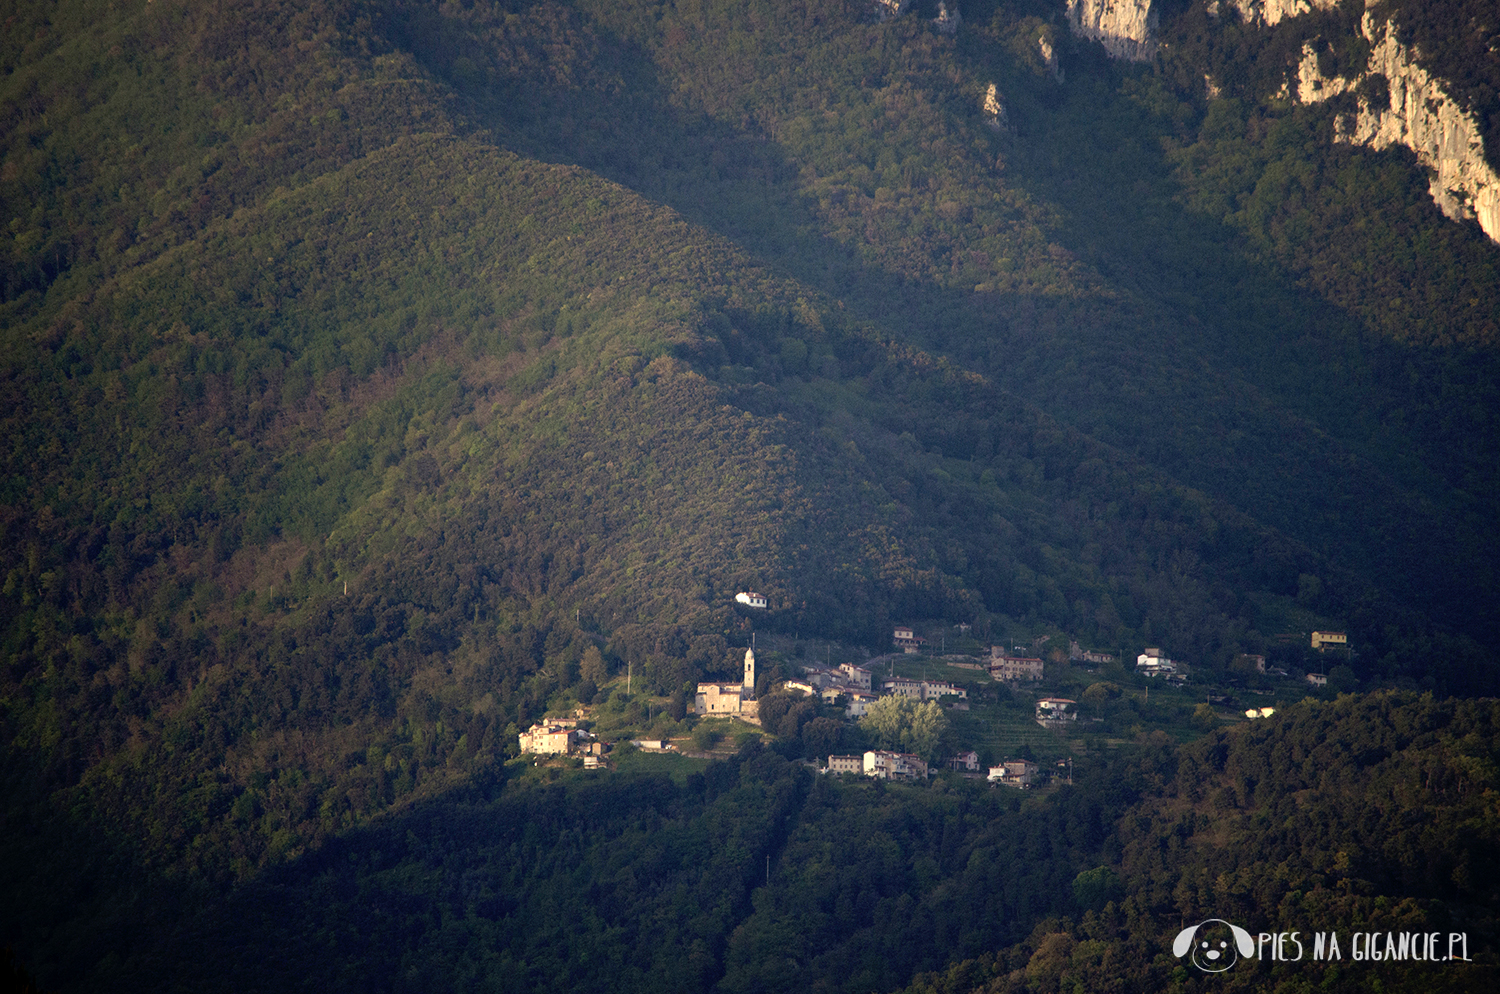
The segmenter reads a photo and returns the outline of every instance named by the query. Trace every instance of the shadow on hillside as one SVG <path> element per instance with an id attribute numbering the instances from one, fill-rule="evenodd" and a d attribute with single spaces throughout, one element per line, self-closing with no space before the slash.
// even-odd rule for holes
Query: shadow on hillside
<path id="1" fill-rule="evenodd" d="M 750 895 L 780 858 L 810 781 L 802 769 L 755 745 L 677 784 L 668 773 L 514 771 L 450 791 L 335 837 L 291 862 L 272 868 L 177 920 L 142 954 L 123 966 L 112 990 L 450 990 L 501 983 L 507 989 L 711 989 L 722 975 L 728 934 L 752 909 Z M 740 811 L 732 793 L 753 780 L 784 791 L 774 810 Z"/>
<path id="2" fill-rule="evenodd" d="M 586 56 L 560 49 L 517 77 L 486 78 L 474 36 L 442 18 L 410 16 L 401 42 L 451 86 L 474 127 L 522 155 L 586 168 L 673 208 L 905 343 L 955 358 L 1056 418 L 1296 537 L 1343 567 L 1458 628 L 1484 634 L 1497 587 L 1486 572 L 1500 551 L 1484 525 L 1494 504 L 1478 481 L 1493 475 L 1492 463 L 1473 453 L 1486 407 L 1494 365 L 1467 354 L 1405 348 L 1367 333 L 1356 319 L 1298 286 L 1289 275 L 1251 256 L 1238 232 L 1182 208 L 1159 139 L 1164 124 L 1121 96 L 1123 70 L 1089 47 L 1073 54 L 1076 63 L 1060 98 L 1049 81 L 1009 80 L 1014 130 L 1005 182 L 1058 209 L 1054 256 L 1080 262 L 1100 278 L 1098 292 L 1073 297 L 962 292 L 872 266 L 825 233 L 790 152 L 747 118 L 738 125 L 683 108 L 649 52 L 590 23 L 598 49 Z M 1469 391 L 1477 407 L 1434 405 L 1410 389 L 1413 381 Z M 581 45 L 582 14 L 554 37 Z M 1446 569 L 1453 548 L 1467 549 L 1463 570 Z M 1453 536 L 1445 547 L 1432 544 L 1434 533 Z"/>
<path id="3" fill-rule="evenodd" d="M 8 743 L 0 754 L 0 796 L 5 802 L 0 821 L 0 883 L 6 896 L 0 911 L 0 943 L 14 948 L 17 960 L 45 991 L 105 989 L 98 986 L 101 977 L 110 977 L 175 928 L 182 915 L 191 914 L 202 895 L 146 866 L 140 847 L 121 833 L 110 829 L 104 816 L 91 816 L 84 808 L 65 809 L 66 795 L 42 786 L 52 775 L 35 769 L 36 754 Z"/>

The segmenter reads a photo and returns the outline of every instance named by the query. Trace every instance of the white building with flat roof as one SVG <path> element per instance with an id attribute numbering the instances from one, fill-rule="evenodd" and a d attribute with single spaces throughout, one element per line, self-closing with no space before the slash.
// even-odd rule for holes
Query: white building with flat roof
<path id="1" fill-rule="evenodd" d="M 881 779 L 903 779 L 926 778 L 927 768 L 925 762 L 915 755 L 884 751 L 869 751 L 863 754 L 863 770 L 865 775 Z"/>

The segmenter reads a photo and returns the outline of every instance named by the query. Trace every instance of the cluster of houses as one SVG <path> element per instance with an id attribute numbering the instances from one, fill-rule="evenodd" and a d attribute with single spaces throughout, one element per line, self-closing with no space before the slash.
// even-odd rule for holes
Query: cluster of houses
<path id="1" fill-rule="evenodd" d="M 893 676 L 880 682 L 878 694 L 870 668 L 846 662 L 835 668 L 809 668 L 801 678 L 786 681 L 782 687 L 835 704 L 842 703 L 849 718 L 863 717 L 881 696 L 894 695 L 920 701 L 949 698 L 962 707 L 968 690 L 950 682 Z M 520 751 L 538 755 L 582 755 L 586 767 L 598 767 L 607 747 L 572 719 L 548 719 L 519 734 Z M 695 714 L 737 716 L 753 722 L 758 720 L 758 703 L 755 699 L 755 657 L 753 647 L 745 652 L 743 676 L 740 682 L 707 682 L 698 684 L 694 705 Z M 927 764 L 913 754 L 871 750 L 861 755 L 829 757 L 827 772 L 860 774 L 883 779 L 912 779 L 928 777 Z M 986 668 L 994 680 L 1012 683 L 1041 681 L 1044 660 L 993 645 L 987 665 L 975 662 L 971 668 Z M 1188 679 L 1158 647 L 1148 647 L 1136 657 L 1136 673 L 1180 685 Z M 1043 728 L 1061 728 L 1078 719 L 1076 701 L 1050 697 L 1037 701 L 1034 720 Z M 1008 760 L 988 770 L 989 782 L 1024 787 L 1032 785 L 1038 766 L 1029 760 Z M 1070 641 L 1069 660 L 1076 663 L 1111 663 L 1116 657 L 1106 652 L 1082 648 L 1077 641 Z M 1348 636 L 1344 632 L 1314 631 L 1310 641 L 1314 649 L 1348 649 Z M 919 652 L 926 641 L 910 627 L 900 626 L 893 631 L 893 643 L 908 653 Z M 948 768 L 978 777 L 980 765 L 978 754 L 970 750 L 948 759 Z M 735 599 L 744 606 L 764 610 L 767 600 L 756 592 L 740 592 Z M 1285 670 L 1267 668 L 1265 656 L 1247 656 L 1260 673 L 1286 676 Z M 1270 717 L 1273 708 L 1247 710 L 1247 718 Z M 1315 685 L 1326 684 L 1326 675 L 1309 673 L 1306 681 Z M 642 743 L 641 747 L 671 748 L 668 743 Z"/>
<path id="2" fill-rule="evenodd" d="M 582 755 L 585 768 L 598 768 L 607 747 L 591 733 L 579 727 L 577 719 L 554 718 L 535 724 L 519 735 L 520 752 L 538 755 Z"/>
<path id="3" fill-rule="evenodd" d="M 1077 663 L 1088 663 L 1101 664 L 1114 662 L 1116 657 L 1110 653 L 1094 649 L 1085 649 L 1075 640 L 1070 640 L 1070 662 Z"/>
<path id="4" fill-rule="evenodd" d="M 1012 655 L 999 645 L 991 648 L 991 656 L 988 669 L 992 678 L 1003 682 L 1040 681 L 1043 675 L 1043 660 L 1036 657 Z M 1137 658 L 1136 673 L 1151 678 L 1161 676 L 1173 684 L 1186 683 L 1186 677 L 1179 672 L 1177 663 L 1166 656 L 1159 647 L 1146 648 Z M 1103 664 L 1114 662 L 1116 657 L 1111 653 L 1081 647 L 1077 641 L 1071 641 L 1069 656 L 1070 662 Z"/>
<path id="5" fill-rule="evenodd" d="M 879 695 L 873 691 L 873 678 L 870 669 L 851 663 L 844 663 L 835 668 L 828 669 L 816 667 L 808 668 L 800 679 L 784 681 L 783 690 L 820 698 L 824 703 L 837 704 L 841 699 L 850 718 L 863 716 Z"/>
<path id="6" fill-rule="evenodd" d="M 873 749 L 861 755 L 830 755 L 824 772 L 858 774 L 878 779 L 893 780 L 926 779 L 928 775 L 928 766 L 918 755 Z"/>
<path id="7" fill-rule="evenodd" d="M 890 751 L 872 750 L 860 755 L 831 755 L 823 772 L 831 774 L 851 774 L 886 780 L 903 780 L 926 779 L 929 775 L 928 765 L 917 755 Z M 1024 759 L 1008 760 L 989 768 L 987 778 L 990 783 L 1024 788 L 1031 786 L 1037 779 L 1039 768 L 1037 763 Z M 947 762 L 948 769 L 977 776 L 981 768 L 977 752 L 968 751 L 951 757 Z"/>
<path id="8" fill-rule="evenodd" d="M 873 678 L 870 669 L 846 662 L 835 669 L 808 668 L 801 678 L 783 682 L 783 689 L 817 697 L 829 704 L 843 702 L 848 717 L 863 717 L 873 703 L 883 696 L 899 696 L 918 701 L 936 700 L 945 697 L 962 701 L 967 699 L 967 689 L 947 681 L 921 679 L 893 676 L 881 681 L 879 694 L 873 690 Z"/>

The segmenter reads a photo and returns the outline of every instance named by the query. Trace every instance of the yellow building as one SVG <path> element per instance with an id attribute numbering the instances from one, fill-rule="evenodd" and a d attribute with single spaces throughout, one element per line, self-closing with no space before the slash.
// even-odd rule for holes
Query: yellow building
<path id="1" fill-rule="evenodd" d="M 1311 635 L 1311 647 L 1320 651 L 1326 648 L 1347 648 L 1347 636 L 1345 632 L 1315 631 Z"/>

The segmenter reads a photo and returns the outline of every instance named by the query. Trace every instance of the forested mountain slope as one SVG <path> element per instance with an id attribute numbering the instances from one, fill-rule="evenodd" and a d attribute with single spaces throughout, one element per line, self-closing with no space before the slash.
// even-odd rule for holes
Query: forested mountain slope
<path id="1" fill-rule="evenodd" d="M 974 4 L 955 39 L 934 33 L 925 10 L 879 25 L 864 4 L 169 2 L 12 4 L 0 37 L 0 200 L 10 235 L 0 274 L 2 689 L 7 839 L 69 828 L 157 888 L 231 888 L 414 803 L 487 781 L 526 724 L 625 670 L 680 711 L 685 685 L 734 667 L 751 625 L 730 604 L 745 587 L 768 593 L 774 609 L 754 624 L 882 649 L 898 620 L 1058 629 L 1128 652 L 1162 642 L 1211 673 L 1274 644 L 1288 614 L 1351 630 L 1359 682 L 1490 692 L 1496 619 L 1495 245 L 1439 215 L 1409 160 L 1323 142 L 1332 110 L 1204 95 L 1178 83 L 1182 63 L 1123 68 L 1067 34 L 1059 3 Z M 62 849 L 8 847 L 6 935 L 75 948 L 77 891 L 46 891 Z M 982 109 L 991 82 L 1005 105 L 1003 127 Z"/>
<path id="2" fill-rule="evenodd" d="M 1308 702 L 1268 722 L 1245 724 L 1187 746 L 1143 777 L 1142 796 L 1120 819 L 1114 857 L 1076 889 L 1083 913 L 1042 923 L 1024 943 L 919 980 L 912 991 L 1138 990 L 1189 989 L 1194 979 L 1236 990 L 1309 989 L 1481 990 L 1493 983 L 1493 965 L 1357 959 L 1349 941 L 1354 931 L 1390 933 L 1428 931 L 1492 934 L 1496 906 L 1493 819 L 1482 811 L 1494 802 L 1494 702 L 1435 702 L 1380 694 L 1321 706 Z M 1212 917 L 1232 921 L 1255 934 L 1297 930 L 1305 947 L 1302 956 L 1275 962 L 1269 950 L 1221 975 L 1204 976 L 1170 953 L 1171 939 L 1183 925 Z M 1313 935 L 1339 934 L 1341 955 L 1313 960 Z"/>

